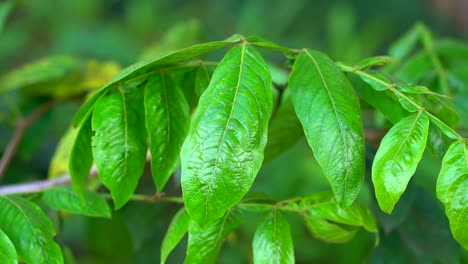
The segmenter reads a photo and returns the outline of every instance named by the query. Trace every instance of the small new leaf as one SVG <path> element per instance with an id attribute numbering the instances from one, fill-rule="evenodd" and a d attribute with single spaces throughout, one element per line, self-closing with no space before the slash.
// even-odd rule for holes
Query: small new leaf
<path id="1" fill-rule="evenodd" d="M 429 125 L 429 119 L 425 113 L 421 111 L 407 117 L 400 121 L 394 126 L 390 130 L 384 137 L 376 154 L 372 168 L 372 179 L 374 186 L 377 200 L 381 209 L 387 213 L 391 213 L 396 203 L 406 188 L 409 181 L 415 172 L 418 164 L 422 157 L 425 148 L 428 135 Z"/>

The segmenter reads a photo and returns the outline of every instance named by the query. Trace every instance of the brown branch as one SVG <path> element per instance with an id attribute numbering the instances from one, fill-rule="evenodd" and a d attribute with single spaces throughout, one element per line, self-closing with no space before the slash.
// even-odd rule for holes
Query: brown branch
<path id="1" fill-rule="evenodd" d="M 2 157 L 0 161 L 0 180 L 2 179 L 12 159 L 16 153 L 18 147 L 25 133 L 30 125 L 36 121 L 51 108 L 55 105 L 55 101 L 50 101 L 43 104 L 35 110 L 28 116 L 24 118 L 20 118 L 17 122 L 15 131 L 4 152 Z"/>

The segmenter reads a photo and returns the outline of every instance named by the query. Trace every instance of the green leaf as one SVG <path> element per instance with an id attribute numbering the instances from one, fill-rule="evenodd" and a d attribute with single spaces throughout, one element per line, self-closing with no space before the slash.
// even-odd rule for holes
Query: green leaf
<path id="1" fill-rule="evenodd" d="M 56 263 L 63 263 L 63 258 L 62 253 L 59 247 L 55 242 L 53 238 L 55 231 L 51 222 L 38 206 L 22 198 L 13 196 L 6 196 L 0 195 L 0 225 L 5 234 L 8 236 L 15 246 L 19 255 L 27 263 L 45 263 L 49 264 Z"/>
<path id="2" fill-rule="evenodd" d="M 369 68 L 377 66 L 381 66 L 394 63 L 394 61 L 391 57 L 387 56 L 373 56 L 375 57 L 366 58 L 360 61 L 356 64 L 356 68 L 360 69 L 361 70 L 365 70 Z"/>
<path id="3" fill-rule="evenodd" d="M 151 167 L 153 178 L 159 192 L 163 189 L 167 181 L 171 175 L 179 166 L 179 155 L 182 144 L 186 136 L 190 121 L 189 116 L 189 107 L 182 91 L 175 83 L 171 76 L 161 73 L 152 76 L 147 80 L 145 88 L 145 97 L 144 101 L 146 126 L 149 137 L 149 144 L 151 156 Z"/>
<path id="4" fill-rule="evenodd" d="M 303 137 L 304 133 L 302 126 L 296 115 L 292 101 L 290 89 L 286 89 L 281 98 L 280 106 L 270 121 L 268 129 L 268 141 L 265 150 L 265 155 L 264 164 L 272 160 L 294 145 Z"/>
<path id="5" fill-rule="evenodd" d="M 69 163 L 71 151 L 78 131 L 72 127 L 70 127 L 60 140 L 53 156 L 51 160 L 49 165 L 49 169 L 48 178 L 50 179 L 59 176 L 63 175 L 69 172 Z"/>
<path id="6" fill-rule="evenodd" d="M 436 186 L 438 199 L 444 203 L 447 215 L 449 219 L 451 231 L 455 239 L 466 249 L 468 249 L 468 164 L 468 144 L 466 140 L 454 142 L 449 148 L 442 162 L 442 166 L 438 178 Z"/>
<path id="7" fill-rule="evenodd" d="M 453 131 L 448 129 L 446 124 L 436 117 L 432 116 L 430 116 L 430 118 L 431 122 L 437 126 L 446 136 L 452 139 L 459 139 L 459 135 L 455 134 Z"/>
<path id="8" fill-rule="evenodd" d="M 376 154 L 372 168 L 372 180 L 374 185 L 376 197 L 380 207 L 385 213 L 391 213 L 395 204 L 405 190 L 410 179 L 416 170 L 418 164 L 422 157 L 425 147 L 428 135 L 429 123 L 429 119 L 425 113 L 421 111 L 407 117 L 400 121 L 394 126 L 390 130 L 384 137 Z"/>
<path id="9" fill-rule="evenodd" d="M 359 103 L 349 81 L 333 61 L 324 54 L 316 51 L 304 50 L 297 58 L 294 64 L 289 81 L 294 107 L 304 129 L 306 137 L 318 162 L 322 168 L 340 205 L 345 207 L 350 205 L 355 199 L 361 187 L 364 175 L 364 142 Z"/>
<path id="10" fill-rule="evenodd" d="M 171 53 L 165 56 L 152 58 L 147 59 L 129 66 L 114 76 L 110 82 L 93 96 L 79 111 L 75 116 L 73 122 L 74 126 L 78 125 L 91 109 L 100 97 L 105 93 L 107 93 L 110 88 L 120 82 L 132 79 L 136 79 L 140 76 L 146 76 L 161 69 L 176 65 L 185 62 L 192 60 L 202 55 L 228 46 L 239 42 L 244 38 L 240 35 L 234 35 L 227 39 L 222 41 L 217 41 L 200 44 L 185 48 Z"/>
<path id="11" fill-rule="evenodd" d="M 92 139 L 92 152 L 96 164 L 99 177 L 102 182 L 111 192 L 116 208 L 120 208 L 128 201 L 135 190 L 140 177 L 141 177 L 145 165 L 147 148 L 146 141 L 146 131 L 144 123 L 144 89 L 141 88 L 139 82 L 133 82 L 117 88 L 104 97 L 99 100 L 95 106 L 92 118 L 92 128 L 95 134 Z"/>
<path id="12" fill-rule="evenodd" d="M 190 222 L 190 216 L 186 213 L 185 208 L 183 208 L 177 212 L 170 224 L 168 228 L 165 236 L 162 242 L 161 249 L 161 263 L 165 263 L 168 257 L 171 252 L 177 245 L 184 236 L 189 228 Z"/>
<path id="13" fill-rule="evenodd" d="M 18 263 L 17 253 L 15 248 L 12 242 L 8 236 L 0 229 L 0 260 L 2 263 L 9 264 L 14 264 Z"/>
<path id="14" fill-rule="evenodd" d="M 0 34 L 2 33 L 5 23 L 9 13 L 10 13 L 14 6 L 15 2 L 16 1 L 7 1 L 0 4 Z"/>
<path id="15" fill-rule="evenodd" d="M 74 117 L 72 123 L 74 127 L 78 127 L 84 119 L 90 116 L 94 107 L 96 103 L 108 93 L 110 89 L 106 87 L 105 87 L 101 89 L 92 94 L 85 102 L 81 107 Z"/>
<path id="16" fill-rule="evenodd" d="M 375 234 L 377 238 L 375 243 L 378 243 L 378 231 L 375 219 L 370 209 L 356 204 L 354 204 L 346 208 L 342 208 L 337 204 L 336 200 L 331 193 L 327 192 L 319 193 L 303 198 L 300 203 L 300 207 L 306 211 L 305 218 L 306 223 L 309 230 L 315 237 L 326 242 L 333 243 L 343 243 L 352 239 L 357 232 L 359 227 L 363 228 L 367 231 Z"/>
<path id="17" fill-rule="evenodd" d="M 231 232 L 238 228 L 243 221 L 242 215 L 236 209 L 229 209 L 225 216 L 217 220 L 210 225 L 203 229 L 199 227 L 197 223 L 193 221 L 191 223 L 189 229 L 187 252 L 185 262 L 186 264 L 197 263 L 204 263 L 206 264 L 215 263 L 217 256 L 218 255 L 224 240 Z"/>
<path id="18" fill-rule="evenodd" d="M 257 229 L 253 239 L 253 257 L 254 263 L 269 263 L 280 264 L 295 263 L 294 252 L 294 248 L 289 224 L 285 218 L 276 210 L 267 215 L 267 216 Z"/>
<path id="19" fill-rule="evenodd" d="M 92 138 L 91 116 L 88 116 L 86 120 L 82 123 L 78 129 L 71 151 L 69 159 L 69 166 L 70 174 L 74 190 L 82 197 L 85 187 L 86 181 L 88 178 L 93 161 L 93 156 L 91 144 Z"/>
<path id="20" fill-rule="evenodd" d="M 246 38 L 247 42 L 253 46 L 275 50 L 281 51 L 287 55 L 292 55 L 293 52 L 294 51 L 288 48 L 264 39 L 260 37 L 254 36 L 250 36 Z"/>
<path id="21" fill-rule="evenodd" d="M 389 79 L 383 74 L 379 72 L 375 71 L 368 71 L 364 74 L 359 75 L 363 81 L 364 81 L 377 91 L 383 91 L 388 89 L 388 85 L 387 84 L 391 83 Z"/>
<path id="22" fill-rule="evenodd" d="M 417 24 L 413 27 L 399 39 L 394 43 L 390 46 L 389 53 L 389 55 L 393 58 L 397 60 L 401 60 L 405 57 L 408 56 L 415 47 L 421 35 L 421 24 Z"/>
<path id="23" fill-rule="evenodd" d="M 73 189 L 67 186 L 59 186 L 48 190 L 44 192 L 42 199 L 48 206 L 54 209 L 67 212 L 84 215 L 92 217 L 100 217 L 111 218 L 111 212 L 108 204 L 105 198 L 94 193 L 90 192 L 84 192 L 82 197 L 78 196 L 76 192 L 73 191 Z"/>
<path id="24" fill-rule="evenodd" d="M 195 91 L 198 96 L 201 96 L 204 91 L 205 91 L 209 84 L 214 70 L 211 65 L 201 64 L 201 66 L 196 70 L 195 77 Z"/>
<path id="25" fill-rule="evenodd" d="M 271 77 L 261 55 L 252 47 L 244 43 L 230 50 L 225 56 L 215 71 L 209 86 L 200 99 L 199 105 L 193 117 L 187 138 L 183 145 L 181 154 L 182 166 L 182 175 L 181 182 L 186 209 L 192 219 L 203 227 L 218 218 L 224 215 L 227 209 L 239 202 L 250 188 L 262 164 L 263 158 L 263 151 L 266 144 L 267 128 L 272 109 Z"/>
<path id="26" fill-rule="evenodd" d="M 427 52 L 421 52 L 406 60 L 404 63 L 394 74 L 394 76 L 403 81 L 407 82 L 420 83 L 424 80 L 431 77 L 435 77 L 432 62 L 430 57 Z"/>

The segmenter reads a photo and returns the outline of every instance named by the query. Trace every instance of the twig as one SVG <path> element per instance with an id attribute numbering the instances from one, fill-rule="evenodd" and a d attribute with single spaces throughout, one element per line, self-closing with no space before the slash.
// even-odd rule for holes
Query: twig
<path id="1" fill-rule="evenodd" d="M 6 195 L 17 194 L 30 193 L 41 192 L 59 185 L 67 185 L 71 183 L 71 176 L 68 174 L 61 176 L 54 179 L 46 180 L 33 181 L 25 183 L 8 185 L 2 186 L 0 188 L 0 195 Z M 90 178 L 97 176 L 97 171 L 96 167 L 92 167 L 90 172 L 89 177 Z"/>
<path id="2" fill-rule="evenodd" d="M 45 113 L 51 108 L 52 108 L 56 101 L 50 101 L 45 103 L 35 110 L 28 116 L 19 120 L 16 125 L 16 129 L 11 140 L 9 142 L 6 148 L 0 161 L 0 180 L 2 179 L 7 169 L 9 164 L 16 153 L 18 147 L 28 127 L 41 117 Z"/>

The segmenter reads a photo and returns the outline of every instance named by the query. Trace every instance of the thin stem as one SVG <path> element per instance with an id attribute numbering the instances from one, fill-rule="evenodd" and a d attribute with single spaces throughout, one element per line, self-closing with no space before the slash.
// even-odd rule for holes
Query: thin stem
<path id="1" fill-rule="evenodd" d="M 412 99 L 407 96 L 402 92 L 398 90 L 394 84 L 386 82 L 373 76 L 364 71 L 358 69 L 354 67 L 346 65 L 342 63 L 337 63 L 338 66 L 344 71 L 353 73 L 368 78 L 385 86 L 391 91 L 395 94 L 397 94 L 406 101 L 416 107 L 419 111 L 423 110 L 432 119 L 437 121 L 447 130 L 454 135 L 456 135 L 460 140 L 464 138 L 448 125 L 437 117 L 428 111 L 427 109 L 420 105 Z"/>
<path id="2" fill-rule="evenodd" d="M 0 161 L 0 180 L 2 179 L 12 159 L 16 153 L 19 145 L 25 133 L 31 124 L 32 124 L 36 121 L 51 108 L 53 107 L 56 102 L 50 101 L 45 103 L 32 112 L 29 116 L 19 119 L 16 125 L 16 128 L 14 133 L 6 148 Z"/>

